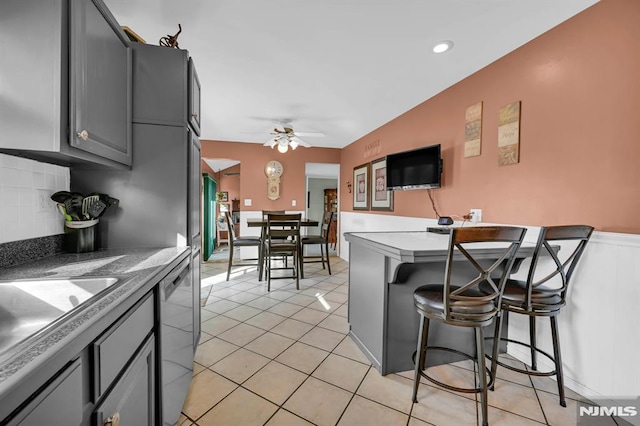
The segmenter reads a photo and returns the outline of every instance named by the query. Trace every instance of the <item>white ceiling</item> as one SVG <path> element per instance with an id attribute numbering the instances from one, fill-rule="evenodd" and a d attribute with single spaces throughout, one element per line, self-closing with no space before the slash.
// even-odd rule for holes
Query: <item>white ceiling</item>
<path id="1" fill-rule="evenodd" d="M 248 142 L 265 142 L 270 139 L 269 132 L 280 122 L 289 122 L 296 131 L 326 133 L 325 138 L 303 138 L 314 146 L 342 148 L 590 6 L 598 0 L 235 0 L 104 0 L 121 25 L 129 26 L 150 44 L 157 44 L 160 37 L 176 33 L 179 22 L 183 29 L 178 39 L 180 48 L 187 49 L 194 59 L 202 86 L 202 139 Z M 442 55 L 431 54 L 431 47 L 439 40 L 453 40 L 454 49 Z"/>

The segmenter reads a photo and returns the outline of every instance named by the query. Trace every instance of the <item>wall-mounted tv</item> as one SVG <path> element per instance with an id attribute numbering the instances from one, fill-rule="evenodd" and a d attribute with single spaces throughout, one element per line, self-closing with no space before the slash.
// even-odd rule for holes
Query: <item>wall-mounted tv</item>
<path id="1" fill-rule="evenodd" d="M 441 155 L 441 145 L 439 144 L 407 151 L 390 154 L 386 156 L 387 178 L 387 188 L 391 190 L 422 189 L 437 188 L 441 187 L 442 160 Z"/>

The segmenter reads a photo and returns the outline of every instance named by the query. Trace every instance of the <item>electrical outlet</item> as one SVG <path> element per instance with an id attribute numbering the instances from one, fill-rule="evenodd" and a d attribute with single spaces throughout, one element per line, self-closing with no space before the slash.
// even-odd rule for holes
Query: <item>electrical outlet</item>
<path id="1" fill-rule="evenodd" d="M 40 189 L 41 190 L 37 190 L 36 212 L 50 212 L 54 210 L 55 206 L 54 201 L 50 199 L 51 194 L 49 191 Z"/>
<path id="2" fill-rule="evenodd" d="M 482 221 L 482 210 L 480 209 L 470 209 L 470 213 L 469 214 L 471 217 L 471 222 L 477 223 Z"/>
<path id="3" fill-rule="evenodd" d="M 294 206 L 295 207 L 297 203 L 296 200 L 292 200 L 292 206 Z"/>

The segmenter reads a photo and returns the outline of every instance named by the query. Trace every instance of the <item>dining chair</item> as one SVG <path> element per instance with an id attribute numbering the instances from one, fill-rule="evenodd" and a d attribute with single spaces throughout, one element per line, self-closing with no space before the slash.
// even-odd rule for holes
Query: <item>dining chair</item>
<path id="1" fill-rule="evenodd" d="M 560 406 L 566 407 L 563 372 L 559 338 L 557 316 L 566 304 L 566 297 L 570 280 L 592 234 L 594 228 L 586 225 L 567 225 L 542 227 L 535 247 L 526 281 L 507 278 L 501 301 L 501 311 L 498 316 L 498 323 L 493 336 L 494 342 L 504 341 L 525 347 L 530 350 L 531 361 L 529 369 L 523 369 L 500 362 L 496 350 L 491 355 L 491 371 L 495 378 L 498 365 L 507 369 L 532 376 L 556 376 Z M 529 343 L 500 336 L 504 316 L 503 312 L 526 315 L 529 319 Z M 553 352 L 553 356 L 539 348 L 536 341 L 536 317 L 549 317 L 550 321 Z M 551 371 L 538 372 L 537 357 L 538 353 L 550 360 L 554 366 Z M 563 255 L 564 249 L 568 249 L 568 253 Z M 558 244 L 560 244 L 560 250 L 556 250 Z M 547 258 L 550 262 L 541 261 Z"/>
<path id="2" fill-rule="evenodd" d="M 258 263 L 239 263 L 233 264 L 235 247 L 256 247 L 260 250 L 263 240 L 259 237 L 237 237 L 235 233 L 235 229 L 229 212 L 224 212 L 224 215 L 227 226 L 229 238 L 229 258 L 227 276 L 226 280 L 229 281 L 232 266 L 251 266 L 256 265 L 260 271 L 261 260 L 259 255 Z"/>
<path id="3" fill-rule="evenodd" d="M 483 327 L 490 325 L 499 312 L 501 291 L 503 285 L 509 275 L 515 259 L 515 255 L 522 242 L 526 229 L 518 227 L 499 227 L 481 227 L 455 228 L 451 231 L 446 261 L 443 283 L 429 283 L 417 288 L 414 292 L 414 304 L 420 316 L 420 322 L 417 347 L 414 360 L 415 366 L 413 393 L 413 401 L 417 402 L 418 389 L 421 376 L 435 384 L 449 390 L 467 393 L 479 393 L 481 397 L 482 417 L 483 425 L 488 425 L 487 389 L 493 385 L 493 377 L 485 365 L 485 348 Z M 444 383 L 428 375 L 425 367 L 428 350 L 445 350 L 476 361 L 479 387 L 471 388 L 463 388 Z M 428 332 L 430 319 L 454 326 L 469 327 L 475 329 L 475 340 L 476 352 L 474 357 L 453 348 L 428 345 Z M 488 261 L 482 258 L 482 250 L 473 254 L 466 250 L 487 242 L 499 244 L 500 255 L 497 260 Z M 492 291 L 484 294 L 477 287 L 484 282 Z M 469 280 L 469 268 L 478 274 Z"/>
<path id="4" fill-rule="evenodd" d="M 270 287 L 271 279 L 285 279 L 296 278 L 296 289 L 299 289 L 299 279 L 300 231 L 301 213 L 295 214 L 267 214 L 266 238 L 264 247 L 266 251 L 265 256 L 267 283 L 267 290 L 270 291 Z M 282 259 L 283 256 L 291 256 L 293 260 L 290 267 L 285 262 L 283 266 L 273 266 L 272 262 L 274 258 Z M 293 275 L 272 277 L 272 270 L 291 270 Z M 286 222 L 286 226 L 282 225 Z"/>
<path id="5" fill-rule="evenodd" d="M 324 212 L 322 221 L 320 224 L 320 235 L 309 235 L 301 237 L 301 242 L 303 251 L 303 255 L 302 259 L 303 263 L 322 263 L 322 268 L 325 269 L 325 261 L 326 263 L 329 275 L 331 275 L 331 269 L 329 259 L 329 234 L 333 222 L 334 212 Z M 320 245 L 321 256 L 313 255 L 308 256 L 304 255 L 304 247 L 308 245 Z"/>

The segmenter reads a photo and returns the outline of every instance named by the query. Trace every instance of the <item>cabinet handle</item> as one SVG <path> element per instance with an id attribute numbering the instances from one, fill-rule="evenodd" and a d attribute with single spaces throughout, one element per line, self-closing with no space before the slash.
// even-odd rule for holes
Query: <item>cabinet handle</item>
<path id="1" fill-rule="evenodd" d="M 103 425 L 106 426 L 119 426 L 120 424 L 120 420 L 119 413 L 117 412 L 113 414 L 113 416 L 108 418 L 104 420 Z"/>
<path id="2" fill-rule="evenodd" d="M 82 130 L 82 131 L 77 133 L 77 136 L 85 141 L 89 138 L 89 134 L 86 130 Z"/>

